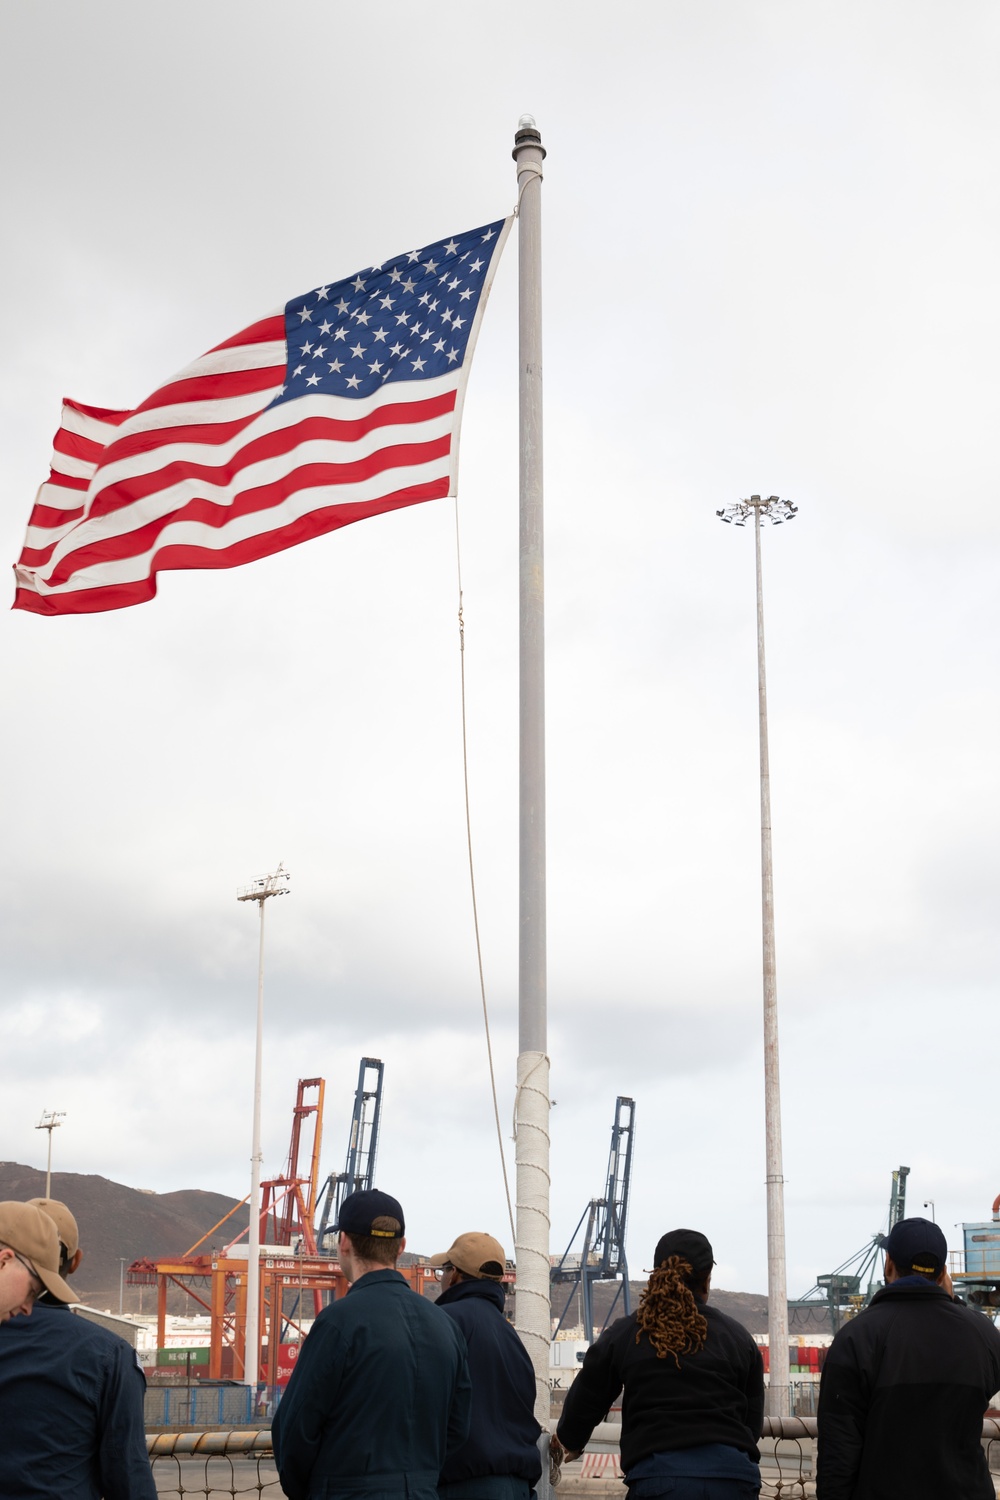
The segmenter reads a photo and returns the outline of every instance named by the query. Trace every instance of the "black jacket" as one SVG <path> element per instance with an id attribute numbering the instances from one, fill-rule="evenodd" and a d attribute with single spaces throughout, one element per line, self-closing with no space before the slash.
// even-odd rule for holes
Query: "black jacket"
<path id="1" fill-rule="evenodd" d="M 132 1347 L 111 1332 L 72 1313 L 67 1306 L 39 1301 L 29 1316 L 16 1316 L 0 1326 L 0 1496 L 54 1500 L 155 1500 L 156 1490 L 146 1450 L 143 1411 L 146 1383 Z"/>
<path id="2" fill-rule="evenodd" d="M 1000 1334 L 987 1317 L 952 1300 L 941 1286 L 909 1277 L 878 1292 L 870 1305 L 836 1335 L 824 1365 L 818 1410 L 817 1496 L 823 1500 L 994 1500 L 994 1490 L 981 1444 L 982 1420 L 991 1395 L 1000 1388 Z"/>
<path id="3" fill-rule="evenodd" d="M 636 1462 L 654 1453 L 718 1443 L 742 1450 L 754 1463 L 760 1459 L 756 1444 L 763 1424 L 763 1366 L 760 1352 L 746 1328 L 705 1302 L 698 1306 L 708 1323 L 706 1346 L 696 1353 L 658 1358 L 645 1333 L 636 1341 L 637 1314 L 615 1321 L 588 1350 L 580 1370 L 569 1389 L 556 1435 L 570 1451 L 582 1449 L 623 1388 L 621 1455 L 626 1474 Z"/>
<path id="4" fill-rule="evenodd" d="M 468 1433 L 471 1396 L 464 1342 L 452 1319 L 411 1289 L 398 1271 L 387 1269 L 365 1273 L 345 1295 L 320 1312 L 304 1343 L 271 1427 L 281 1486 L 289 1500 L 312 1500 L 329 1495 L 408 1496 L 412 1500 L 435 1500 L 438 1477 L 446 1456 L 462 1444 Z"/>
<path id="5" fill-rule="evenodd" d="M 472 1385 L 472 1409 L 470 1433 L 466 1443 L 448 1458 L 441 1472 L 442 1486 L 483 1476 L 502 1475 L 525 1479 L 533 1488 L 542 1473 L 537 1441 L 541 1430 L 534 1414 L 535 1380 L 532 1362 L 518 1335 L 502 1314 L 506 1295 L 500 1283 L 484 1280 L 468 1280 L 456 1284 L 443 1292 L 436 1303 L 453 1319 L 463 1334 L 468 1348 L 469 1373 Z"/>

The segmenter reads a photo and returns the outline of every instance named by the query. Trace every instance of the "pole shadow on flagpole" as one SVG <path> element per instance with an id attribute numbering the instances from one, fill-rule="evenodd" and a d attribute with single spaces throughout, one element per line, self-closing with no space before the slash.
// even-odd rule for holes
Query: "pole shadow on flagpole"
<path id="1" fill-rule="evenodd" d="M 536 1380 L 536 1415 L 544 1427 L 549 1421 L 550 1278 L 549 1061 L 547 1056 L 545 826 L 543 494 L 541 277 L 541 198 L 542 162 L 546 154 L 534 118 L 525 114 L 519 121 L 512 154 L 517 166 L 519 245 L 519 481 L 520 513 L 519 577 L 520 641 L 519 1047 L 515 1114 L 516 1200 L 516 1327 L 532 1359 Z"/>

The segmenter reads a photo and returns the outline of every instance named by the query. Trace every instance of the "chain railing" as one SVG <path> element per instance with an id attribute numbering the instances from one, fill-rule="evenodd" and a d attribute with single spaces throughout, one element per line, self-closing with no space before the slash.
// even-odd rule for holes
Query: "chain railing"
<path id="1" fill-rule="evenodd" d="M 179 1500 L 196 1495 L 212 1500 L 216 1497 L 256 1497 L 260 1500 L 281 1500 L 269 1430 L 246 1430 L 149 1434 L 146 1441 L 160 1500 Z M 815 1495 L 814 1469 L 816 1418 L 768 1418 L 761 1444 L 761 1500 L 811 1500 Z M 590 1495 L 595 1498 L 621 1489 L 621 1471 L 618 1462 L 618 1430 L 614 1424 L 600 1424 L 582 1459 L 565 1467 L 554 1500 Z M 983 1423 L 983 1440 L 993 1480 L 1000 1494 L 1000 1421 L 989 1419 Z"/>

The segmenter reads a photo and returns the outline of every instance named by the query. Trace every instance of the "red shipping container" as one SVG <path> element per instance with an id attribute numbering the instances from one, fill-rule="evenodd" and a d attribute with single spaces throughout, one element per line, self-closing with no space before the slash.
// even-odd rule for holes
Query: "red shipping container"
<path id="1" fill-rule="evenodd" d="M 276 1375 L 276 1384 L 283 1387 L 287 1385 L 293 1372 L 300 1348 L 300 1343 L 280 1343 L 278 1347 L 278 1359 Z"/>

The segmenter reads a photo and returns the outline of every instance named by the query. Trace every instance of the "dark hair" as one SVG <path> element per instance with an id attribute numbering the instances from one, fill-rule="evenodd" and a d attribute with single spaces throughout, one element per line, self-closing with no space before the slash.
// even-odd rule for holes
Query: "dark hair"
<path id="1" fill-rule="evenodd" d="M 344 1232 L 350 1243 L 354 1254 L 359 1260 L 372 1262 L 392 1268 L 396 1265 L 400 1253 L 401 1243 L 399 1238 L 393 1238 L 355 1235 Z"/>
<path id="2" fill-rule="evenodd" d="M 699 1285 L 705 1277 L 695 1278 L 690 1262 L 677 1255 L 671 1255 L 651 1273 L 637 1312 L 636 1343 L 640 1342 L 645 1334 L 659 1359 L 671 1354 L 680 1368 L 679 1353 L 695 1353 L 704 1348 L 707 1336 L 708 1322 L 699 1310 L 690 1284 Z"/>

